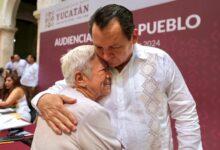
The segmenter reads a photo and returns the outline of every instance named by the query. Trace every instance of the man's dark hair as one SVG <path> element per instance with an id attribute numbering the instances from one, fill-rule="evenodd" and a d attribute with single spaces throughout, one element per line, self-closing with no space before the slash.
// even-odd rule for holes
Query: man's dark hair
<path id="1" fill-rule="evenodd" d="M 100 8 L 93 14 L 89 22 L 89 31 L 92 36 L 92 29 L 94 22 L 101 29 L 105 28 L 112 19 L 117 19 L 120 24 L 122 30 L 124 34 L 127 38 L 129 40 L 131 39 L 132 35 L 134 29 L 133 16 L 132 12 L 126 8 L 120 5 L 115 4 L 111 4 Z"/>
<path id="2" fill-rule="evenodd" d="M 31 57 L 34 61 L 35 63 L 36 61 L 36 56 L 32 54 L 29 54 L 30 57 L 31 55 Z"/>

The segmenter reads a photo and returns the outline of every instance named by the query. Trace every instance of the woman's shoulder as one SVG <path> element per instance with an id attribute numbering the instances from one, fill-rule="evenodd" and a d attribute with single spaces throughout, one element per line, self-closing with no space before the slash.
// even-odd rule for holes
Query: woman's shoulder
<path id="1" fill-rule="evenodd" d="M 25 92 L 23 88 L 19 86 L 20 87 L 16 87 L 12 92 L 13 92 L 23 95 L 25 94 Z"/>

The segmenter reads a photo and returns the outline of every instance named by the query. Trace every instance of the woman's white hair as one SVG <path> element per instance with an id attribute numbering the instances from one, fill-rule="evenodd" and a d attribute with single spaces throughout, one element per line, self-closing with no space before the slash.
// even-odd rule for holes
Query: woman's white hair
<path id="1" fill-rule="evenodd" d="M 86 64 L 94 55 L 95 50 L 93 45 L 81 45 L 83 46 L 79 46 L 71 50 L 61 57 L 60 62 L 61 60 L 61 67 L 64 78 L 67 84 L 72 87 L 75 85 L 75 72 L 78 70 L 82 70 Z"/>

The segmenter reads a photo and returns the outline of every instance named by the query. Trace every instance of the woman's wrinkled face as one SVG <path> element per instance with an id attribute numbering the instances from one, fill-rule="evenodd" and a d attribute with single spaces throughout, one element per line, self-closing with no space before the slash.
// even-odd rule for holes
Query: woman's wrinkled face
<path id="1" fill-rule="evenodd" d="M 88 77 L 87 86 L 88 89 L 93 92 L 93 96 L 94 94 L 97 101 L 98 100 L 108 95 L 111 91 L 111 72 L 106 68 L 107 66 L 96 57 L 91 62 L 90 60 L 91 68 L 91 75 Z"/>
<path id="2" fill-rule="evenodd" d="M 6 89 L 11 89 L 12 88 L 14 83 L 11 77 L 7 77 L 5 81 L 5 85 Z"/>

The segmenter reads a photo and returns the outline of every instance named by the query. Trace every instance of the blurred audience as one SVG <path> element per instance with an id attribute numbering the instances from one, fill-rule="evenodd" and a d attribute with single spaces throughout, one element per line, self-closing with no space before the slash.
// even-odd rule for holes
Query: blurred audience
<path id="1" fill-rule="evenodd" d="M 30 102 L 31 98 L 36 94 L 36 88 L 38 84 L 38 73 L 39 67 L 37 63 L 36 62 L 36 57 L 30 54 L 28 55 L 26 60 L 22 59 L 21 58 L 18 54 L 16 54 L 10 57 L 10 61 L 5 65 L 5 68 L 0 68 L 0 99 L 3 99 L 2 103 L 0 100 L 0 108 L 11 107 L 16 107 L 17 112 L 21 115 L 23 119 L 33 122 L 36 116 L 36 112 L 34 108 L 32 106 Z"/>
<path id="2" fill-rule="evenodd" d="M 30 99 L 34 96 L 36 89 L 36 88 L 38 84 L 38 72 L 39 68 L 37 63 L 36 62 L 36 57 L 30 54 L 30 55 L 27 56 L 27 63 L 25 67 L 23 74 L 22 72 L 21 81 L 20 79 L 21 84 L 25 87 L 28 93 L 28 95 Z"/>
<path id="3" fill-rule="evenodd" d="M 19 77 L 21 77 L 27 63 L 26 60 L 19 58 L 21 57 L 17 54 L 14 55 L 13 72 L 15 70 L 16 70 L 18 74 Z"/>
<path id="4" fill-rule="evenodd" d="M 36 94 L 38 82 L 38 73 L 39 67 L 37 63 L 36 62 L 36 57 L 30 54 L 27 57 L 27 63 L 23 72 L 20 80 L 21 84 L 25 89 L 27 91 L 28 101 L 28 105 L 31 110 L 31 118 L 32 118 L 31 122 L 33 122 L 36 116 L 36 112 L 34 108 L 32 107 L 31 102 L 32 97 Z"/>
<path id="5" fill-rule="evenodd" d="M 9 73 L 11 74 L 6 74 L 6 76 L 4 80 L 3 92 L 2 99 L 4 100 L 0 101 L 0 108 L 16 107 L 16 111 L 21 117 L 21 118 L 27 121 L 31 121 L 30 109 L 28 106 L 26 94 L 25 90 L 22 87 L 20 83 L 18 75 L 15 73 Z"/>
<path id="6" fill-rule="evenodd" d="M 10 58 L 10 61 L 5 65 L 5 69 L 10 70 L 14 70 L 14 64 L 15 60 L 13 54 Z"/>

